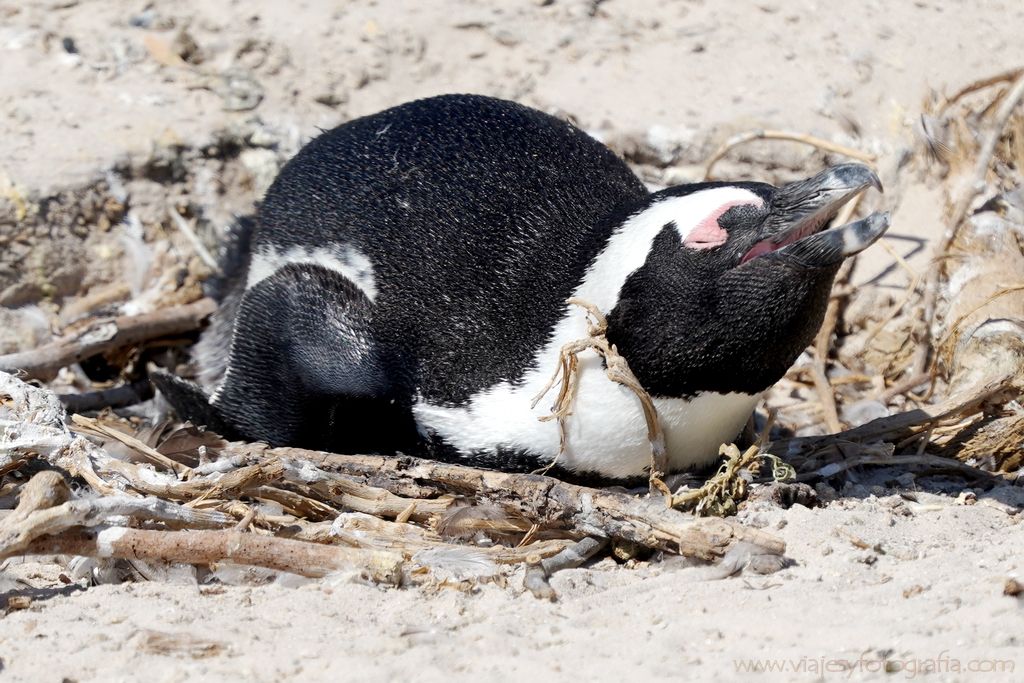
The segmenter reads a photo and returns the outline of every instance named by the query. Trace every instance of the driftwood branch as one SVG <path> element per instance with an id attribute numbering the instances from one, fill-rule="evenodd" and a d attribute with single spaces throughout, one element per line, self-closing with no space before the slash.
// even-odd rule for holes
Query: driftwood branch
<path id="1" fill-rule="evenodd" d="M 59 399 L 69 413 L 78 413 L 96 411 L 106 408 L 119 408 L 137 404 L 153 397 L 153 389 L 149 381 L 138 381 L 129 384 L 125 384 L 107 389 L 77 393 L 60 394 Z"/>
<path id="2" fill-rule="evenodd" d="M 34 349 L 0 356 L 0 372 L 19 373 L 24 377 L 32 379 L 50 379 L 60 369 L 101 353 L 159 338 L 197 330 L 216 309 L 216 304 L 212 299 L 204 298 L 189 304 L 163 309 L 143 314 L 96 321 L 83 332 Z"/>
<path id="3" fill-rule="evenodd" d="M 1015 377 L 1008 377 L 946 400 L 927 409 L 918 409 L 876 419 L 858 427 L 830 435 L 799 437 L 776 440 L 766 445 L 765 451 L 791 461 L 799 459 L 812 464 L 815 456 L 828 451 L 837 452 L 845 457 L 844 446 L 889 443 L 898 443 L 912 437 L 917 437 L 943 423 L 959 423 L 984 411 L 986 406 L 1003 404 L 1019 395 Z M 904 456 L 890 456 L 885 463 L 876 460 L 866 461 L 859 464 L 922 464 L 923 461 L 902 460 Z M 985 476 L 984 472 L 975 468 L 969 468 L 979 476 Z M 928 464 L 938 464 L 937 460 Z"/>
<path id="4" fill-rule="evenodd" d="M 90 499 L 68 500 L 70 493 L 62 477 L 54 471 L 39 473 L 24 486 L 17 509 L 0 522 L 0 558 L 30 554 L 72 554 L 93 557 L 134 559 L 203 564 L 227 561 L 269 568 L 312 577 L 321 577 L 333 572 L 359 569 L 369 580 L 397 585 L 401 580 L 402 556 L 391 552 L 332 546 L 244 533 L 233 530 L 205 531 L 173 531 L 138 529 L 119 526 L 102 526 L 115 517 L 129 517 L 135 520 L 159 521 L 170 527 L 208 528 L 233 526 L 236 519 L 222 512 L 198 510 L 155 498 L 134 498 L 114 496 Z M 101 527 L 95 531 L 81 527 Z"/>
<path id="5" fill-rule="evenodd" d="M 402 556 L 393 553 L 319 544 L 229 530 L 205 531 L 164 531 L 116 527 L 109 527 L 99 530 L 72 530 L 34 540 L 24 550 L 24 554 L 72 554 L 93 557 L 131 559 L 196 564 L 227 562 L 268 568 L 316 578 L 339 572 L 359 570 L 366 579 L 379 583 L 397 585 L 402 581 Z"/>
<path id="6" fill-rule="evenodd" d="M 543 528 L 570 530 L 576 533 L 604 538 L 617 538 L 687 556 L 710 560 L 720 557 L 736 541 L 747 541 L 764 548 L 766 552 L 783 553 L 786 546 L 781 539 L 731 520 L 716 518 L 698 518 L 666 507 L 662 499 L 640 498 L 628 494 L 579 486 L 541 475 L 504 473 L 407 457 L 338 455 L 292 448 L 271 449 L 261 444 L 231 443 L 226 448 L 223 455 L 244 457 L 250 463 L 264 463 L 279 460 L 308 463 L 316 468 L 361 481 L 372 481 L 374 486 L 391 491 L 400 491 L 411 482 L 419 486 L 431 486 L 438 494 L 473 495 L 504 506 Z"/>
<path id="7" fill-rule="evenodd" d="M 436 532 L 423 527 L 388 521 L 366 514 L 354 512 L 338 515 L 333 522 L 321 522 L 297 525 L 289 529 L 283 529 L 279 534 L 290 538 L 320 543 L 342 544 L 351 547 L 396 552 L 410 559 L 419 551 L 443 548 L 464 548 L 468 546 L 446 542 Z M 472 549 L 498 564 L 522 564 L 530 557 L 535 556 L 545 559 L 557 555 L 575 543 L 569 539 L 552 539 L 537 541 L 525 546 L 512 547 L 497 545 Z"/>
<path id="8" fill-rule="evenodd" d="M 811 366 L 811 372 L 814 384 L 821 401 L 826 425 L 829 430 L 835 432 L 842 430 L 843 426 L 839 419 L 838 410 L 832 385 L 828 378 L 827 367 L 829 352 L 832 345 L 832 337 L 840 316 L 841 298 L 833 294 L 829 300 L 823 322 L 814 342 L 814 357 Z M 852 269 L 853 260 L 846 260 L 836 278 L 836 283 L 845 283 Z M 853 204 L 844 205 L 844 210 Z"/>
<path id="9" fill-rule="evenodd" d="M 105 523 L 112 517 L 130 517 L 140 520 L 160 521 L 171 525 L 204 528 L 227 526 L 234 523 L 234 518 L 220 512 L 196 510 L 155 498 L 131 498 L 122 496 L 69 500 L 70 492 L 61 475 L 52 471 L 38 473 L 22 489 L 18 507 L 0 523 L 0 558 L 22 553 L 32 541 L 42 536 L 54 534 L 76 527 L 96 526 Z"/>
<path id="10" fill-rule="evenodd" d="M 814 471 L 796 476 L 796 481 L 805 481 L 831 477 L 853 468 L 868 465 L 893 466 L 923 465 L 938 470 L 945 470 L 954 471 L 977 479 L 988 480 L 997 478 L 997 476 L 980 469 L 966 465 L 957 460 L 933 455 L 905 455 L 901 456 L 868 454 L 846 458 L 840 462 L 828 464 Z"/>

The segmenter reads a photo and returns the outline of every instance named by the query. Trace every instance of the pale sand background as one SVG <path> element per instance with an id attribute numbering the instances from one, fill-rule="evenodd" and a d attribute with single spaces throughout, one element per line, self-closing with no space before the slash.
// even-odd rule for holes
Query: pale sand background
<path id="1" fill-rule="evenodd" d="M 199 148 L 225 127 L 262 125 L 298 145 L 323 127 L 417 97 L 455 91 L 488 93 L 574 116 L 581 126 L 608 138 L 638 136 L 663 147 L 677 147 L 682 178 L 726 133 L 766 126 L 815 133 L 896 159 L 910 145 L 922 100 L 930 87 L 957 86 L 1024 63 L 1024 3 L 1014 2 L 556 2 L 271 2 L 162 2 L 147 16 L 144 2 L 0 1 L 0 173 L 31 193 L 44 194 L 86 183 L 115 164 L 131 165 L 168 141 Z M 1001 595 L 1006 578 L 1022 574 L 1022 519 L 986 503 L 995 500 L 1021 506 L 1021 489 L 1000 489 L 972 506 L 925 494 L 914 504 L 871 484 L 886 482 L 884 472 L 822 510 L 752 505 L 742 517 L 783 536 L 797 565 L 772 576 L 697 583 L 685 569 L 661 564 L 629 571 L 609 563 L 561 573 L 552 582 L 563 598 L 557 605 L 540 602 L 516 588 L 483 587 L 478 594 L 379 589 L 351 584 L 202 589 L 158 584 L 60 588 L 52 564 L 19 564 L 10 570 L 37 588 L 31 608 L 0 618 L 0 680 L 515 680 L 651 678 L 736 680 L 739 659 L 777 659 L 790 668 L 757 680 L 822 680 L 815 667 L 855 667 L 824 676 L 825 680 L 911 679 L 911 669 L 938 668 L 931 680 L 1019 680 L 1024 674 L 1024 615 L 1020 601 Z M 188 69 L 160 68 L 142 45 L 145 34 L 171 37 L 186 24 L 212 72 L 242 66 L 263 87 L 264 99 L 253 111 L 226 112 L 215 85 Z M 939 232 L 935 190 L 906 178 L 886 196 L 899 201 L 893 232 L 929 236 Z M 152 632 L 187 634 L 221 645 L 214 656 L 154 652 Z M 245 197 L 226 193 L 222 203 L 244 206 L 256 197 L 259 181 Z M 1018 673 L 966 673 L 970 666 L 1002 670 L 1009 660 Z M 81 54 L 69 56 L 60 45 L 70 36 Z M 804 154 L 780 148 L 783 166 Z M 849 533 L 877 549 L 854 548 Z M 903 672 L 882 674 L 882 659 Z"/>

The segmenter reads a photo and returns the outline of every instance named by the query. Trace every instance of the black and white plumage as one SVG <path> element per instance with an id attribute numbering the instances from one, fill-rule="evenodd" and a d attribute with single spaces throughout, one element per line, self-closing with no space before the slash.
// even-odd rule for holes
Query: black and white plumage
<path id="1" fill-rule="evenodd" d="M 555 421 L 541 422 L 549 403 L 530 404 L 553 373 L 562 344 L 587 336 L 585 314 L 565 301 L 575 295 L 608 313 L 608 335 L 656 401 L 675 470 L 708 463 L 743 427 L 762 392 L 780 378 L 819 328 L 834 275 L 844 258 L 863 249 L 885 231 L 888 218 L 876 215 L 840 228 L 822 231 L 843 203 L 878 179 L 863 165 L 840 165 L 808 180 L 778 188 L 758 183 L 707 183 L 674 187 L 654 194 L 607 148 L 564 121 L 514 103 L 477 96 L 445 96 L 414 102 L 344 124 L 310 141 L 282 170 L 258 211 L 233 237 L 217 316 L 199 344 L 198 356 L 210 399 L 193 385 L 166 376 L 157 383 L 183 416 L 248 439 L 346 452 L 405 452 L 517 470 L 554 460 L 565 470 L 614 478 L 639 476 L 650 463 L 645 423 L 634 394 L 606 379 L 600 358 L 584 353 L 564 454 Z"/>

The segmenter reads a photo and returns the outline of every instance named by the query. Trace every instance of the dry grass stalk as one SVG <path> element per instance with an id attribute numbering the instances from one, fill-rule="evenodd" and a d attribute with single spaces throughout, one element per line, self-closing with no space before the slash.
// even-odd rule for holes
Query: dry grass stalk
<path id="1" fill-rule="evenodd" d="M 605 360 L 607 378 L 631 390 L 640 402 L 648 432 L 647 436 L 651 446 L 651 464 L 649 478 L 651 491 L 660 493 L 670 500 L 671 492 L 662 480 L 667 472 L 667 454 L 664 435 L 653 400 L 632 372 L 626 360 L 606 338 L 607 321 L 603 313 L 592 304 L 577 298 L 570 298 L 567 303 L 583 308 L 587 313 L 588 337 L 566 344 L 560 351 L 559 364 L 548 383 L 533 400 L 533 407 L 559 382 L 559 391 L 550 415 L 540 419 L 545 420 L 558 419 L 560 434 L 560 454 L 566 450 L 566 433 L 565 422 L 571 414 L 578 385 L 578 354 L 586 350 L 593 350 Z M 557 457 L 550 465 L 538 473 L 546 473 L 557 461 Z"/>
<path id="2" fill-rule="evenodd" d="M 0 356 L 0 372 L 19 373 L 23 378 L 51 380 L 60 369 L 96 355 L 160 338 L 198 330 L 207 318 L 216 310 L 216 304 L 212 299 L 204 298 L 189 304 L 167 308 L 149 313 L 94 321 L 85 331 L 34 349 Z"/>
<path id="3" fill-rule="evenodd" d="M 71 416 L 72 429 L 77 432 L 119 441 L 133 450 L 146 460 L 153 464 L 164 468 L 182 476 L 191 474 L 191 468 L 173 460 L 134 437 L 119 430 L 113 428 L 95 419 L 76 414 Z"/>
<path id="4" fill-rule="evenodd" d="M 200 260 L 214 273 L 220 273 L 220 265 L 217 260 L 207 249 L 193 229 L 189 221 L 184 218 L 179 212 L 173 201 L 168 201 L 168 214 L 177 228 L 186 238 L 195 251 Z"/>
<path id="5" fill-rule="evenodd" d="M 775 130 L 756 130 L 742 133 L 732 136 L 716 149 L 704 164 L 704 180 L 712 180 L 712 172 L 714 165 L 732 149 L 740 145 L 756 140 L 779 140 L 790 141 L 812 146 L 827 152 L 839 154 L 870 164 L 876 160 L 873 155 L 808 134 Z"/>

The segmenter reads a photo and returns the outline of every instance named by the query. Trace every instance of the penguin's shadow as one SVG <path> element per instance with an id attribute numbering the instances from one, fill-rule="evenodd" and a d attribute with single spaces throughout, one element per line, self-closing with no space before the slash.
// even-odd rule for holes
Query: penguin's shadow
<path id="1" fill-rule="evenodd" d="M 885 239 L 891 242 L 908 242 L 913 245 L 909 252 L 900 254 L 904 261 L 911 259 L 923 251 L 928 242 L 926 239 L 909 235 L 894 234 L 890 232 L 885 234 Z M 895 260 L 888 265 L 868 280 L 864 282 L 861 286 L 865 286 L 872 285 L 879 286 L 883 285 L 892 274 L 898 269 L 902 267 L 899 262 Z"/>
<path id="2" fill-rule="evenodd" d="M 36 588 L 29 586 L 9 589 L 0 593 L 0 606 L 9 606 L 11 598 L 20 597 L 30 598 L 33 604 L 46 601 L 60 597 L 68 597 L 85 591 L 86 587 L 77 583 L 73 583 L 55 587 L 46 587 Z"/>
<path id="3" fill-rule="evenodd" d="M 848 470 L 844 481 L 839 481 L 839 476 L 822 480 L 836 490 L 838 499 L 856 499 L 861 500 L 878 495 L 878 486 L 885 492 L 880 495 L 898 495 L 913 502 L 915 494 L 929 494 L 947 497 L 955 497 L 965 491 L 972 491 L 979 500 L 990 499 L 1000 504 L 1016 509 L 1024 509 L 1024 489 L 995 475 L 971 481 L 954 474 L 930 473 L 917 473 L 904 467 L 896 465 L 880 467 L 875 466 L 863 471 Z M 898 480 L 907 473 L 915 474 L 913 484 L 904 484 Z"/>

